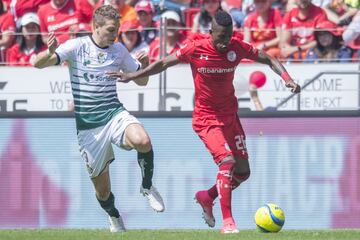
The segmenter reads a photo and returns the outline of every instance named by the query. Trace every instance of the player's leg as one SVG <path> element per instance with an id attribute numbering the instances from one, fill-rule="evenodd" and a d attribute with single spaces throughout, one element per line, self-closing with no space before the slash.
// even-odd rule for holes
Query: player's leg
<path id="1" fill-rule="evenodd" d="M 123 111 L 116 116 L 114 123 L 111 128 L 112 128 L 112 137 L 111 141 L 117 146 L 127 150 L 135 149 L 138 153 L 138 162 L 141 169 L 142 177 L 142 183 L 140 188 L 140 192 L 147 198 L 151 206 L 155 211 L 160 212 L 164 211 L 165 207 L 162 198 L 156 188 L 153 186 L 152 181 L 154 165 L 154 155 L 153 150 L 149 136 L 143 127 L 137 119 L 126 111 Z"/>
<path id="2" fill-rule="evenodd" d="M 240 184 L 248 179 L 250 175 L 250 168 L 248 159 L 241 156 L 237 156 L 235 157 L 236 163 L 234 169 L 232 181 L 232 190 L 236 189 Z"/>
<path id="3" fill-rule="evenodd" d="M 250 168 L 248 159 L 249 159 L 247 150 L 246 145 L 246 136 L 239 119 L 237 115 L 229 125 L 231 125 L 233 130 L 229 129 L 229 133 L 226 135 L 231 136 L 230 138 L 235 140 L 230 143 L 230 146 L 233 152 L 236 162 L 233 175 L 232 186 L 233 189 L 236 189 L 240 184 L 248 179 L 250 175 Z"/>
<path id="4" fill-rule="evenodd" d="M 78 131 L 78 138 L 81 155 L 86 165 L 90 177 L 93 183 L 98 201 L 100 205 L 109 215 L 110 227 L 110 231 L 115 232 L 126 231 L 121 217 L 115 206 L 115 200 L 114 196 L 111 192 L 111 188 L 108 168 L 110 163 L 114 160 L 114 155 L 109 135 L 110 135 L 110 127 L 113 122 L 109 122 L 107 125 L 92 129 Z"/>
<path id="5" fill-rule="evenodd" d="M 225 138 L 223 131 L 223 125 L 215 120 L 212 122 L 207 121 L 207 126 L 202 127 L 198 124 L 193 125 L 194 129 L 205 144 L 207 148 L 213 156 L 215 163 L 220 167 L 216 179 L 216 191 L 213 187 L 208 190 L 200 191 L 195 194 L 197 202 L 199 202 L 203 209 L 203 216 L 207 224 L 212 228 L 215 224 L 215 220 L 212 213 L 212 204 L 215 198 L 219 195 L 221 208 L 223 217 L 223 222 L 224 226 L 221 232 L 228 233 L 234 233 L 238 231 L 232 217 L 231 204 L 231 184 L 233 171 L 235 164 L 235 160 Z"/>
<path id="6" fill-rule="evenodd" d="M 148 135 L 144 129 L 141 124 L 131 124 L 125 128 L 124 140 L 125 144 L 131 148 L 136 150 L 137 152 L 138 163 L 141 169 L 142 177 L 142 187 L 148 189 L 152 186 L 152 181 L 154 165 L 153 161 L 154 155 L 150 139 Z"/>
<path id="7" fill-rule="evenodd" d="M 108 166 L 107 166 L 102 173 L 98 176 L 91 179 L 93 183 L 95 189 L 96 195 L 96 197 L 100 205 L 109 216 L 110 227 L 110 231 L 113 232 L 118 232 L 125 231 L 125 227 L 122 219 L 119 213 L 119 212 L 115 206 L 115 198 L 111 190 L 110 176 L 109 175 Z"/>
<path id="8" fill-rule="evenodd" d="M 125 130 L 124 139 L 125 145 L 130 147 L 136 149 L 138 153 L 138 163 L 141 169 L 142 177 L 142 184 L 140 188 L 140 192 L 149 200 L 150 205 L 155 211 L 160 212 L 164 211 L 165 207 L 161 196 L 157 190 L 152 183 L 154 164 L 154 155 L 150 138 L 145 130 L 142 125 L 137 123 L 134 123 L 127 126 Z"/>

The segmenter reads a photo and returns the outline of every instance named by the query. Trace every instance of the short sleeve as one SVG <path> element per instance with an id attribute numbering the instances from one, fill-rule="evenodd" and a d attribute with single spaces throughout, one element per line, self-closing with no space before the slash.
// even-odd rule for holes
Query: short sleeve
<path id="1" fill-rule="evenodd" d="M 59 63 L 61 63 L 63 62 L 71 59 L 74 58 L 78 43 L 77 39 L 71 39 L 73 40 L 68 40 L 68 41 L 60 45 L 55 51 L 55 52 L 59 59 Z"/>
<path id="2" fill-rule="evenodd" d="M 241 47 L 239 50 L 241 52 L 237 53 L 241 56 L 242 56 L 242 60 L 244 58 L 252 60 L 256 60 L 257 59 L 259 54 L 259 50 L 255 48 L 255 47 L 248 43 L 244 41 L 237 39 Z"/>
<path id="3" fill-rule="evenodd" d="M 283 18 L 282 21 L 282 29 L 286 30 L 291 28 L 291 22 L 290 24 L 291 15 L 291 11 L 289 12 L 287 12 Z"/>
<path id="4" fill-rule="evenodd" d="M 282 21 L 282 19 L 280 11 L 277 9 L 273 9 L 274 13 L 274 26 L 277 27 L 281 27 Z"/>
<path id="5" fill-rule="evenodd" d="M 125 72 L 134 72 L 140 69 L 141 65 L 137 60 L 132 57 L 125 47 L 123 47 L 122 51 L 124 51 L 123 58 L 123 59 L 120 66 L 121 70 Z"/>
<path id="6" fill-rule="evenodd" d="M 186 41 L 182 47 L 176 51 L 176 55 L 177 59 L 181 62 L 189 63 L 190 61 L 190 59 L 195 49 L 195 43 L 192 41 Z"/>
<path id="7" fill-rule="evenodd" d="M 0 30 L 3 34 L 9 32 L 15 32 L 16 30 L 15 23 L 13 19 L 13 16 L 10 14 L 6 14 L 4 17 L 3 22 L 4 23 L 0 24 L 1 28 Z"/>

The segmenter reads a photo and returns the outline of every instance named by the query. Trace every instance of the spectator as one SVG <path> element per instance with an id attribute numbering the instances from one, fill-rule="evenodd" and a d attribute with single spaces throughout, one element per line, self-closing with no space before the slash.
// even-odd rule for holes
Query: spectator
<path id="1" fill-rule="evenodd" d="M 105 4 L 108 4 L 112 6 L 119 11 L 121 17 L 120 20 L 120 25 L 122 22 L 129 21 L 133 21 L 137 20 L 137 14 L 134 8 L 131 6 L 125 3 L 125 0 L 104 0 Z"/>
<path id="2" fill-rule="evenodd" d="M 281 14 L 281 16 L 284 16 L 286 12 L 290 11 L 291 9 L 288 10 L 287 8 L 288 6 L 288 0 L 273 0 L 272 3 L 272 7 L 279 10 Z"/>
<path id="3" fill-rule="evenodd" d="M 27 13 L 32 12 L 37 12 L 40 6 L 46 4 L 50 2 L 50 0 L 11 0 L 10 7 L 11 12 L 14 17 L 14 20 L 18 23 L 20 24 L 16 25 L 19 26 L 21 25 L 20 22 L 19 22 L 22 16 Z"/>
<path id="4" fill-rule="evenodd" d="M 103 3 L 103 1 L 99 0 L 75 0 L 75 3 L 78 15 L 78 19 L 80 23 L 83 23 L 90 24 L 92 20 L 94 10 L 101 6 Z"/>
<path id="5" fill-rule="evenodd" d="M 4 1 L 0 0 L 0 65 L 6 61 L 6 53 L 7 49 L 9 49 L 13 43 L 15 38 L 14 34 L 16 30 L 15 23 L 13 19 L 13 17 L 9 12 L 5 12 L 3 2 Z"/>
<path id="6" fill-rule="evenodd" d="M 337 30 L 337 25 L 329 21 L 325 21 L 319 23 L 316 27 L 317 31 L 315 33 L 316 46 L 310 50 L 306 58 L 306 60 L 317 63 L 318 62 L 347 62 L 351 59 L 352 51 L 351 49 L 346 47 L 342 45 L 342 36 L 341 38 L 342 33 L 338 28 Z"/>
<path id="7" fill-rule="evenodd" d="M 246 18 L 244 28 L 244 40 L 253 44 L 257 48 L 266 51 L 270 55 L 279 59 L 280 55 L 280 50 L 278 46 L 280 41 L 281 29 L 281 20 L 280 10 L 271 8 L 271 0 L 254 0 L 255 7 L 255 11 L 253 12 Z"/>
<path id="8" fill-rule="evenodd" d="M 181 26 L 180 17 L 175 11 L 166 11 L 160 16 L 163 18 L 167 19 L 167 25 L 168 27 L 167 32 L 165 38 L 166 47 L 165 48 L 165 55 L 168 55 L 173 53 L 177 51 L 182 45 L 183 40 L 184 41 L 185 37 L 181 32 L 176 29 L 180 27 Z M 150 45 L 149 58 L 150 62 L 154 62 L 162 57 L 160 51 L 160 39 L 158 36 Z"/>
<path id="9" fill-rule="evenodd" d="M 309 49 L 316 46 L 316 42 L 314 38 L 314 30 L 317 25 L 321 22 L 327 20 L 327 17 L 324 10 L 318 7 L 311 3 L 311 0 L 296 0 L 297 7 L 294 8 L 284 16 L 283 20 L 281 42 L 281 53 L 283 57 L 291 59 L 304 59 L 306 56 Z"/>
<path id="10" fill-rule="evenodd" d="M 342 36 L 344 41 L 345 45 L 348 46 L 354 50 L 355 50 L 354 58 L 359 59 L 360 57 L 360 10 L 355 16 L 352 21 L 349 25 L 344 32 Z"/>
<path id="11" fill-rule="evenodd" d="M 326 13 L 329 20 L 340 26 L 344 26 L 350 24 L 351 20 L 356 13 L 358 9 L 350 7 L 346 4 L 344 0 L 332 0 L 329 4 L 323 7 Z"/>
<path id="12" fill-rule="evenodd" d="M 185 19 L 183 14 L 185 10 L 186 9 L 190 7 L 191 5 L 192 0 L 152 0 L 154 4 L 154 2 L 158 2 L 159 4 L 159 8 L 162 10 L 167 10 L 174 11 L 179 15 L 180 19 L 180 23 L 183 24 L 185 23 Z"/>
<path id="13" fill-rule="evenodd" d="M 229 13 L 233 19 L 234 23 L 234 25 L 236 28 L 240 28 L 243 26 L 245 18 L 245 14 L 242 11 L 242 0 L 226 0 L 222 2 L 222 7 L 225 11 Z"/>
<path id="14" fill-rule="evenodd" d="M 42 33 L 54 32 L 57 39 L 60 44 L 66 42 L 70 38 L 69 29 L 72 25 L 78 24 L 78 18 L 75 5 L 74 0 L 50 0 L 52 1 L 38 9 L 38 14 L 40 21 L 40 29 Z M 43 33 L 43 42 L 46 43 L 48 35 Z"/>
<path id="15" fill-rule="evenodd" d="M 125 3 L 133 7 L 140 1 L 138 0 L 126 0 Z"/>
<path id="16" fill-rule="evenodd" d="M 149 47 L 147 43 L 142 41 L 142 40 L 139 29 L 140 25 L 141 24 L 137 21 L 126 21 L 121 24 L 120 29 L 119 41 L 124 44 L 124 45 L 132 56 L 135 57 L 138 52 L 145 51 L 147 54 L 149 51 Z"/>
<path id="17" fill-rule="evenodd" d="M 40 52 L 45 50 L 46 48 L 45 44 L 42 41 L 41 35 L 39 34 L 40 28 L 40 21 L 38 16 L 34 13 L 26 13 L 21 19 L 21 26 L 19 32 L 22 34 L 18 36 L 18 43 L 11 47 L 7 53 L 7 60 L 9 66 L 32 66 L 37 54 Z"/>
<path id="18" fill-rule="evenodd" d="M 211 23 L 213 18 L 218 10 L 221 9 L 221 0 L 201 0 L 202 6 L 203 6 L 200 12 L 195 15 L 192 28 L 192 32 L 208 33 L 211 28 Z"/>
<path id="19" fill-rule="evenodd" d="M 140 24 L 142 28 L 141 33 L 142 40 L 149 44 L 159 35 L 159 33 L 156 27 L 156 23 L 153 19 L 153 18 L 155 11 L 153 6 L 151 2 L 146 0 L 141 0 L 135 5 L 135 9 L 137 13 Z"/>
<path id="20" fill-rule="evenodd" d="M 70 38 L 72 39 L 80 37 L 87 36 L 91 35 L 91 26 L 89 24 L 81 23 L 80 24 L 71 26 L 69 30 L 70 32 Z"/>
<path id="21" fill-rule="evenodd" d="M 2 0 L 2 5 L 4 5 L 0 8 L 3 9 L 1 10 L 8 11 L 10 7 L 10 4 L 12 0 Z"/>

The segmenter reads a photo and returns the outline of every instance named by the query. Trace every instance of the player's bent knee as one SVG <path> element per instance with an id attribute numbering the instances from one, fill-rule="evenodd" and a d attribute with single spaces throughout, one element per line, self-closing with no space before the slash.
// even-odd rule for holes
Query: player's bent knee
<path id="1" fill-rule="evenodd" d="M 235 180 L 240 183 L 241 183 L 247 180 L 250 176 L 251 172 L 250 171 L 246 171 L 248 172 L 238 173 L 234 172 L 233 175 L 234 180 Z"/>
<path id="2" fill-rule="evenodd" d="M 100 201 L 105 201 L 109 198 L 110 194 L 110 190 L 96 190 L 96 195 L 97 199 L 102 200 Z"/>

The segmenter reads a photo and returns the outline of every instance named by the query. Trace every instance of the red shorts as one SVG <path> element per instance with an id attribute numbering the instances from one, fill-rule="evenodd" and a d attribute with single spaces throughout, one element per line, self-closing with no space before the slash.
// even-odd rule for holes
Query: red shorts
<path id="1" fill-rule="evenodd" d="M 212 116 L 214 115 L 198 117 L 194 116 L 192 123 L 194 131 L 195 131 L 204 143 L 212 155 L 216 164 L 220 164 L 223 159 L 231 155 L 245 159 L 248 159 L 248 155 L 245 142 L 246 138 L 238 116 L 235 114 L 232 116 Z"/>

